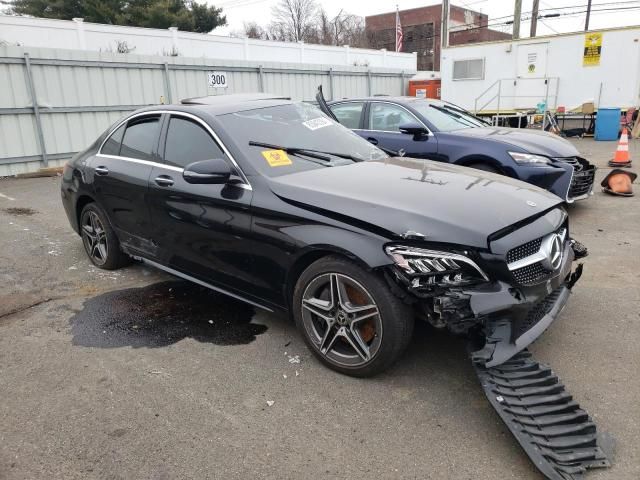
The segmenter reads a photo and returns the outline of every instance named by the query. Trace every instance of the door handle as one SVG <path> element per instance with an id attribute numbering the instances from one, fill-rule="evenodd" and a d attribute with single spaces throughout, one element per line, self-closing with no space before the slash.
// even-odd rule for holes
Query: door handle
<path id="1" fill-rule="evenodd" d="M 164 187 L 168 187 L 173 185 L 174 184 L 174 180 L 170 177 L 166 175 L 162 175 L 157 177 L 154 180 L 157 185 Z"/>
<path id="2" fill-rule="evenodd" d="M 378 140 L 376 138 L 372 137 L 368 137 L 367 140 L 369 142 L 374 145 L 376 145 L 378 144 Z"/>
<path id="3" fill-rule="evenodd" d="M 109 171 L 110 170 L 106 167 L 104 166 L 98 166 L 96 167 L 95 168 L 95 173 L 98 175 L 108 175 Z"/>

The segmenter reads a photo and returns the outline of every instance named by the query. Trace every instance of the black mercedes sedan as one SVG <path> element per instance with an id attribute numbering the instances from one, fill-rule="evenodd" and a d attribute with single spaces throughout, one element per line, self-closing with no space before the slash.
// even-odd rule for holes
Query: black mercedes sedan
<path id="1" fill-rule="evenodd" d="M 229 95 L 186 100 L 181 104 L 143 108 L 120 120 L 65 166 L 61 188 L 63 204 L 73 229 L 80 235 L 90 261 L 104 270 L 122 267 L 132 258 L 266 310 L 290 312 L 311 351 L 325 364 L 340 372 L 357 376 L 375 375 L 396 361 L 410 341 L 415 318 L 475 339 L 475 360 L 489 366 L 501 364 L 536 339 L 559 314 L 582 268 L 572 269 L 572 262 L 580 252 L 570 235 L 568 220 L 559 197 L 527 183 L 470 168 L 418 159 L 391 157 L 310 105 L 267 95 Z"/>

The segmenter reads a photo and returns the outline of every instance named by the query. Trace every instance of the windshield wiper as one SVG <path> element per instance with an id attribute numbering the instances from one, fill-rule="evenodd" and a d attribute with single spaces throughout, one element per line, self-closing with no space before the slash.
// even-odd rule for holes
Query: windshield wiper
<path id="1" fill-rule="evenodd" d="M 332 160 L 329 156 L 335 156 L 341 158 L 348 159 L 357 162 L 364 161 L 361 159 L 348 154 L 323 151 L 312 149 L 297 147 L 288 147 L 265 143 L 262 142 L 250 141 L 248 145 L 253 146 L 281 150 L 293 155 L 301 154 L 313 158 L 315 158 L 329 162 Z"/>
<path id="2" fill-rule="evenodd" d="M 450 109 L 438 106 L 432 104 L 430 107 L 435 109 L 452 117 L 459 121 L 460 123 L 465 124 L 472 127 L 478 127 L 474 123 L 465 118 L 461 115 Z"/>
<path id="3" fill-rule="evenodd" d="M 440 108 L 444 108 L 448 110 L 456 113 L 462 116 L 467 120 L 476 121 L 482 124 L 490 125 L 490 123 L 466 110 L 454 105 L 445 104 Z"/>

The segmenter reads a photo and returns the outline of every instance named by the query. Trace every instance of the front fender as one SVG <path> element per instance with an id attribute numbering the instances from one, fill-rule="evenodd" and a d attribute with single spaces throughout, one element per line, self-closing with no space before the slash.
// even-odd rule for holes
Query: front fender
<path id="1" fill-rule="evenodd" d="M 386 254 L 383 248 L 388 239 L 379 238 L 370 234 L 330 227 L 326 225 L 308 225 L 286 228 L 286 234 L 300 245 L 305 245 L 295 253 L 294 263 L 313 252 L 331 252 L 349 257 L 368 270 L 392 263 L 390 258 Z"/>
<path id="2" fill-rule="evenodd" d="M 447 133 L 438 133 L 438 153 L 447 159 L 448 162 L 460 165 L 467 165 L 479 161 L 490 161 L 492 165 L 499 167 L 504 173 L 515 178 L 519 178 L 515 170 L 516 164 L 506 152 L 504 144 L 481 138 L 476 138 L 463 136 Z"/>

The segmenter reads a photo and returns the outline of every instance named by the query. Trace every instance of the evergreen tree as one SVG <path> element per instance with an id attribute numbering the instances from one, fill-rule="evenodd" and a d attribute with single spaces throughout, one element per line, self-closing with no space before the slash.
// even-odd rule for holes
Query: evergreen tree
<path id="1" fill-rule="evenodd" d="M 0 2 L 9 6 L 9 13 L 19 15 L 69 20 L 76 17 L 84 18 L 86 22 L 100 23 L 164 29 L 174 25 L 181 30 L 203 33 L 208 33 L 216 27 L 227 24 L 221 9 L 191 0 L 0 0 Z"/>

